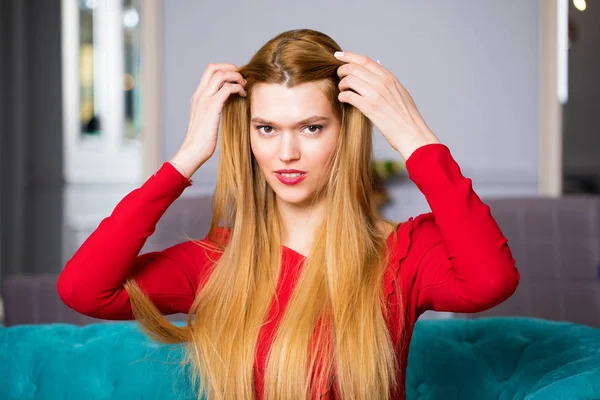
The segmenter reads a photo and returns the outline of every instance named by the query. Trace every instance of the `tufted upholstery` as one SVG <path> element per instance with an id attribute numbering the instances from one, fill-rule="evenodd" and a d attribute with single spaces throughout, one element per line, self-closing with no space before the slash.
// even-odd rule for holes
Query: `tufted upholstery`
<path id="1" fill-rule="evenodd" d="M 496 317 L 476 319 L 423 320 L 416 323 L 410 350 L 407 374 L 407 399 L 516 399 L 537 400 L 554 399 L 559 400 L 600 399 L 600 329 L 578 324 L 523 317 Z"/>
<path id="2" fill-rule="evenodd" d="M 600 329 L 564 322 L 552 322 L 539 319 L 513 317 L 507 318 L 420 320 L 416 324 L 410 351 L 407 375 L 407 399 L 525 399 L 530 400 L 553 399 L 600 399 Z M 133 322 L 111 322 L 81 327 L 69 324 L 20 325 L 0 328 L 0 393 L 3 399 L 175 399 L 182 400 L 191 398 L 187 375 L 177 368 L 181 355 L 181 346 L 159 346 L 147 340 Z"/>
<path id="3" fill-rule="evenodd" d="M 0 327 L 0 398 L 4 400 L 49 399 L 187 399 L 191 398 L 186 378 L 176 367 L 181 355 L 181 347 L 173 345 L 159 345 L 148 340 L 132 321 L 124 322 L 92 323 L 82 327 L 71 324 L 57 323 Z"/>

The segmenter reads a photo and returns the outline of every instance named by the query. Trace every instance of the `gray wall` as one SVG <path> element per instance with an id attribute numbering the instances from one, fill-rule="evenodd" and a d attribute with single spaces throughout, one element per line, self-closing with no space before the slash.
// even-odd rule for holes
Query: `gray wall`
<path id="1" fill-rule="evenodd" d="M 441 140 L 449 146 L 467 176 L 472 177 L 477 191 L 483 196 L 501 196 L 537 192 L 537 140 L 538 2 L 531 1 L 480 2 L 476 1 L 382 2 L 355 4 L 342 3 L 286 4 L 265 1 L 260 5 L 213 3 L 174 0 L 163 2 L 164 43 L 163 106 L 164 160 L 173 155 L 182 143 L 188 124 L 189 100 L 207 64 L 216 60 L 244 64 L 261 44 L 283 30 L 308 26 L 331 35 L 345 49 L 365 54 L 377 59 L 396 74 L 413 96 L 426 120 Z M 62 140 L 60 66 L 60 1 L 2 1 L 0 52 L 1 100 L 0 193 L 0 276 L 17 273 L 58 271 L 62 267 L 60 227 L 62 223 Z M 389 186 L 394 203 L 383 212 L 389 218 L 400 220 L 428 209 L 422 194 L 408 180 Z M 217 162 L 216 155 L 194 177 L 195 185 L 184 192 L 185 197 L 213 189 Z M 376 131 L 376 156 L 401 159 Z"/>
<path id="2" fill-rule="evenodd" d="M 186 134 L 189 114 L 189 101 L 208 62 L 231 62 L 239 65 L 247 62 L 260 45 L 282 31 L 295 28 L 312 28 L 331 35 L 343 48 L 378 59 L 395 74 L 413 96 L 426 121 L 442 142 L 448 145 L 465 175 L 472 178 L 476 189 L 483 196 L 506 196 L 516 194 L 533 194 L 537 193 L 538 135 L 538 2 L 533 0 L 485 1 L 458 1 L 434 0 L 419 2 L 405 0 L 393 2 L 379 1 L 352 3 L 345 1 L 288 3 L 284 6 L 274 0 L 257 3 L 200 2 L 189 0 L 163 2 L 164 45 L 163 106 L 164 158 L 168 159 L 178 150 Z M 408 182 L 392 186 L 390 190 L 397 202 L 385 212 L 389 218 L 401 219 L 428 209 L 423 196 Z M 184 195 L 208 192 L 214 187 L 218 150 L 194 177 L 195 184 Z M 376 131 L 376 157 L 401 159 L 380 134 Z"/>

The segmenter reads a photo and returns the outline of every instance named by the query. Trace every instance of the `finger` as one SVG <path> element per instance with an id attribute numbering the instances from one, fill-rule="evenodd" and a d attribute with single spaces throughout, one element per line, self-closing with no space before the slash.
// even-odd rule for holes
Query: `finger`
<path id="1" fill-rule="evenodd" d="M 345 51 L 344 50 L 343 55 L 336 56 L 339 60 L 360 65 L 374 74 L 383 76 L 388 74 L 388 71 L 380 64 L 376 62 L 370 58 L 366 56 L 351 52 Z"/>
<path id="2" fill-rule="evenodd" d="M 240 73 L 235 71 L 225 71 L 221 70 L 215 72 L 205 92 L 205 96 L 212 96 L 222 87 L 224 83 L 229 82 L 236 82 L 241 85 L 245 85 L 244 79 Z"/>
<path id="3" fill-rule="evenodd" d="M 247 93 L 242 85 L 234 83 L 226 82 L 223 86 L 218 92 L 215 97 L 218 97 L 220 101 L 219 102 L 220 104 L 225 102 L 229 96 L 233 93 L 238 93 L 241 97 L 246 97 Z"/>
<path id="4" fill-rule="evenodd" d="M 229 63 L 209 63 L 206 69 L 194 94 L 204 91 L 207 87 L 213 76 L 215 72 L 219 70 L 224 70 L 235 71 L 239 68 L 235 64 Z"/>
<path id="5" fill-rule="evenodd" d="M 393 84 L 388 83 L 386 79 L 380 76 L 376 76 L 361 66 L 356 64 L 345 64 L 339 68 L 346 67 L 346 71 L 351 68 L 350 74 L 346 75 L 339 83 L 340 90 L 346 90 L 347 88 L 351 88 L 367 99 L 374 100 L 378 97 L 381 97 L 387 99 L 393 98 Z M 344 71 L 340 72 L 343 76 Z"/>
<path id="6" fill-rule="evenodd" d="M 363 114 L 367 115 L 366 110 L 367 112 L 366 100 L 360 95 L 351 91 L 343 91 L 338 94 L 338 101 L 348 103 L 359 109 Z"/>
<path id="7" fill-rule="evenodd" d="M 376 62 L 374 62 L 367 57 L 366 58 L 384 71 L 379 74 L 375 74 L 371 72 L 371 69 L 367 68 L 363 65 L 352 62 L 343 65 L 338 68 L 337 72 L 340 77 L 344 77 L 350 75 L 350 74 L 355 75 L 377 88 L 384 94 L 389 93 L 392 88 L 388 85 L 393 85 L 401 94 L 403 98 L 409 95 L 407 91 L 395 76 L 388 70 Z M 386 77 L 390 80 L 382 80 L 382 77 Z M 362 57 L 364 56 L 356 55 Z"/>
<path id="8" fill-rule="evenodd" d="M 356 76 L 367 83 L 374 84 L 380 79 L 380 76 L 373 73 L 362 65 L 352 63 L 350 64 L 344 64 L 338 68 L 337 73 L 340 78 L 343 78 L 347 76 L 352 75 Z"/>
<path id="9" fill-rule="evenodd" d="M 348 75 L 340 81 L 339 86 L 340 91 L 345 91 L 351 89 L 359 94 L 364 97 L 368 97 L 372 95 L 374 91 L 373 86 L 372 86 L 357 76 L 355 75 Z"/>

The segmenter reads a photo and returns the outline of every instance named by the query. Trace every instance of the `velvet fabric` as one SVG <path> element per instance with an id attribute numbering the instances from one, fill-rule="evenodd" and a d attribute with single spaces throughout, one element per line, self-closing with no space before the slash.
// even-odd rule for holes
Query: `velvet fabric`
<path id="1" fill-rule="evenodd" d="M 497 317 L 472 320 L 464 319 L 420 320 L 416 323 L 410 346 L 406 385 L 407 399 L 477 399 L 525 399 L 529 400 L 564 399 L 600 399 L 600 329 L 578 324 L 520 317 Z M 193 399 L 189 377 L 180 364 L 183 347 L 179 345 L 159 345 L 145 337 L 133 321 L 90 324 L 84 327 L 68 324 L 20 325 L 0 328 L 0 399 Z"/>

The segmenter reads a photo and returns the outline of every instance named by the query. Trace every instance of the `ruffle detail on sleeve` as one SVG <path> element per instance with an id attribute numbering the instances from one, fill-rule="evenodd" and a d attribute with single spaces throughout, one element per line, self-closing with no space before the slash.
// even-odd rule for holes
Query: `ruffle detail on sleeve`
<path id="1" fill-rule="evenodd" d="M 395 234 L 390 235 L 390 241 L 389 245 L 391 248 L 390 268 L 393 268 L 390 275 L 391 281 L 387 285 L 386 289 L 387 295 L 386 299 L 389 304 L 392 297 L 396 292 L 397 287 L 396 284 L 399 278 L 401 263 L 407 256 L 412 243 L 411 234 L 413 229 L 415 218 L 411 216 L 408 220 L 398 225 Z"/>
<path id="2" fill-rule="evenodd" d="M 415 246 L 415 232 L 418 232 L 417 237 L 423 238 L 424 235 L 431 239 L 426 242 L 431 241 L 432 245 L 439 241 L 438 235 L 433 232 L 438 229 L 435 224 L 435 218 L 432 212 L 426 212 L 410 218 L 398 226 L 394 234 L 390 235 L 388 246 L 392 249 L 389 262 L 390 262 L 389 269 L 386 273 L 386 278 L 385 282 L 386 286 L 387 299 L 389 306 L 398 305 L 398 303 L 390 303 L 398 288 L 396 284 L 401 277 L 401 269 L 403 262 L 407 257 L 410 249 Z M 409 265 L 404 265 L 404 269 L 409 268 L 409 271 L 404 271 L 406 274 L 414 275 L 413 266 Z M 403 283 L 407 284 L 413 284 L 414 276 Z M 427 247 L 429 244 L 419 243 L 419 247 L 423 246 Z"/>

